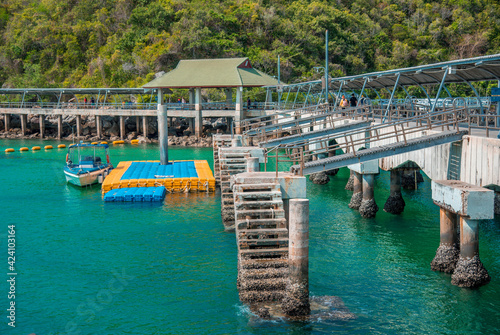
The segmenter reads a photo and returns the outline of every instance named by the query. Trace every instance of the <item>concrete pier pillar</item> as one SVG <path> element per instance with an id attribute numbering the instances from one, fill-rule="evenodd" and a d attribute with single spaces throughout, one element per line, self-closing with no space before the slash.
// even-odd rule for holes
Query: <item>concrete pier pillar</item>
<path id="1" fill-rule="evenodd" d="M 8 132 L 10 128 L 11 115 L 9 114 L 4 114 L 4 121 L 5 131 Z"/>
<path id="2" fill-rule="evenodd" d="M 349 204 L 349 208 L 358 210 L 361 204 L 361 203 L 363 196 L 363 191 L 362 186 L 363 188 L 362 179 L 362 175 L 359 173 L 352 171 L 353 173 L 353 194 L 351 200 Z"/>
<path id="3" fill-rule="evenodd" d="M 138 136 L 140 132 L 140 116 L 136 116 L 136 130 Z"/>
<path id="4" fill-rule="evenodd" d="M 395 214 L 400 214 L 404 211 L 405 203 L 401 193 L 401 170 L 390 170 L 390 195 L 384 206 L 383 210 L 388 213 Z"/>
<path id="5" fill-rule="evenodd" d="M 491 279 L 487 271 L 479 258 L 479 252 L 478 227 L 479 221 L 461 216 L 460 219 L 460 255 L 451 278 L 451 284 L 461 287 L 478 287 L 488 283 Z"/>
<path id="6" fill-rule="evenodd" d="M 496 215 L 500 215 L 500 192 L 495 192 L 494 205 L 494 214 Z"/>
<path id="7" fill-rule="evenodd" d="M 242 146 L 241 137 L 236 137 L 231 140 L 231 147 L 240 147 Z"/>
<path id="8" fill-rule="evenodd" d="M 81 115 L 77 115 L 76 118 L 76 135 L 77 139 L 79 139 L 81 135 Z"/>
<path id="9" fill-rule="evenodd" d="M 352 170 L 350 170 L 350 176 L 345 187 L 346 191 L 347 190 L 353 191 L 354 173 L 354 171 Z"/>
<path id="10" fill-rule="evenodd" d="M 143 127 L 142 126 L 143 130 L 144 137 L 148 138 L 148 130 L 149 132 L 148 125 L 148 116 L 144 116 L 142 117 Z"/>
<path id="11" fill-rule="evenodd" d="M 119 119 L 120 137 L 121 140 L 123 140 L 125 136 L 125 116 L 120 116 Z"/>
<path id="12" fill-rule="evenodd" d="M 27 115 L 25 114 L 20 114 L 21 130 L 23 136 L 26 135 L 27 121 Z"/>
<path id="13" fill-rule="evenodd" d="M 62 120 L 62 115 L 57 115 L 57 127 L 58 131 L 57 138 L 60 139 L 62 138 L 63 127 Z"/>
<path id="14" fill-rule="evenodd" d="M 45 115 L 39 115 L 39 122 L 40 134 L 40 138 L 42 138 L 43 139 L 45 131 Z"/>
<path id="15" fill-rule="evenodd" d="M 258 157 L 248 157 L 247 160 L 247 172 L 260 172 L 260 168 L 259 159 Z"/>
<path id="16" fill-rule="evenodd" d="M 436 252 L 436 256 L 431 263 L 431 270 L 435 271 L 439 271 L 452 274 L 455 269 L 459 256 L 459 241 L 457 231 L 458 231 L 457 222 L 457 215 L 443 208 L 440 208 L 440 244 Z"/>
<path id="17" fill-rule="evenodd" d="M 403 188 L 409 190 L 413 190 L 418 188 L 418 183 L 423 182 L 424 180 L 419 168 L 407 168 L 409 169 L 404 169 L 401 176 L 401 183 Z"/>
<path id="18" fill-rule="evenodd" d="M 359 208 L 360 215 L 364 218 L 374 218 L 376 215 L 376 213 L 379 209 L 375 201 L 374 196 L 374 174 L 364 174 L 362 184 L 363 192 L 361 204 Z"/>
<path id="19" fill-rule="evenodd" d="M 479 221 L 493 219 L 494 215 L 494 192 L 491 190 L 462 182 L 454 180 L 441 180 L 439 181 L 432 181 L 432 196 L 434 203 L 452 213 L 457 214 L 460 218 L 460 254 L 453 273 L 451 277 L 451 283 L 456 286 L 472 288 L 482 286 L 490 281 L 490 276 L 480 260 L 479 255 Z M 445 238 L 448 243 L 453 240 L 453 234 L 446 234 Z"/>
<path id="20" fill-rule="evenodd" d="M 101 116 L 97 115 L 95 117 L 96 130 L 97 132 L 97 136 L 100 140 L 102 137 L 102 127 Z"/>
<path id="21" fill-rule="evenodd" d="M 285 296 L 282 302 L 282 309 L 285 314 L 289 316 L 305 316 L 310 314 L 309 289 L 309 282 L 308 278 L 309 266 L 309 199 L 289 199 L 289 266 L 290 274 L 287 285 Z"/>

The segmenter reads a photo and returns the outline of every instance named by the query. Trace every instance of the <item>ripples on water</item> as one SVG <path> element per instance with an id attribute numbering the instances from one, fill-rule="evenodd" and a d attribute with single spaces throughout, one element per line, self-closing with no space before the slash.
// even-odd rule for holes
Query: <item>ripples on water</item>
<path id="1" fill-rule="evenodd" d="M 39 141 L 0 141 L 0 202 L 3 206 L 2 223 L 15 223 L 17 228 L 18 303 L 16 332 L 8 329 L 5 322 L 0 322 L 0 334 L 35 334 L 67 333 L 66 328 L 76 327 L 80 334 L 325 334 L 329 333 L 388 334 L 484 334 L 495 333 L 500 325 L 500 252 L 497 247 L 500 241 L 499 219 L 483 222 L 480 227 L 480 256 L 493 279 L 491 283 L 477 290 L 460 289 L 451 285 L 449 275 L 432 272 L 429 266 L 439 242 L 439 209 L 432 204 L 429 179 L 419 185 L 419 191 L 403 191 L 407 207 L 401 216 L 392 216 L 380 210 L 374 220 L 363 219 L 347 207 L 352 192 L 343 190 L 349 174 L 345 168 L 325 186 L 307 184 L 310 203 L 310 291 L 314 296 L 333 295 L 341 297 L 345 304 L 359 318 L 349 321 L 319 321 L 306 323 L 281 321 L 264 321 L 252 316 L 248 308 L 239 302 L 236 286 L 236 248 L 234 234 L 224 232 L 220 217 L 220 194 L 168 194 L 165 204 L 149 204 L 103 203 L 98 188 L 80 190 L 65 183 L 62 172 L 65 150 L 2 154 L 5 148 L 46 144 Z M 127 146 L 112 147 L 112 161 L 158 159 L 156 145 Z M 171 148 L 170 159 L 206 159 L 212 164 L 212 151 L 208 149 Z M 383 171 L 376 179 L 376 202 L 381 209 L 389 193 L 389 173 Z M 123 271 L 130 278 L 119 292 L 109 294 L 109 282 Z M 0 235 L 2 251 L 6 249 L 5 233 Z M 8 303 L 5 293 L 0 302 L 4 307 Z M 2 292 L 9 291 L 4 282 Z"/>

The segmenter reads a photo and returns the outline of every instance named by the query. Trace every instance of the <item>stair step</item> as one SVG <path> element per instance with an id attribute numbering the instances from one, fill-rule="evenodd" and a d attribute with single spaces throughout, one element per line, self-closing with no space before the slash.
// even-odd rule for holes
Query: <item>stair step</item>
<path id="1" fill-rule="evenodd" d="M 260 279 L 240 280 L 239 285 L 240 292 L 243 291 L 278 291 L 286 289 L 287 281 L 285 278 L 270 278 L 266 279 Z"/>
<path id="2" fill-rule="evenodd" d="M 267 191 L 263 192 L 261 191 L 258 191 L 254 192 L 236 192 L 234 193 L 237 200 L 238 201 L 244 201 L 265 200 L 263 199 L 270 200 L 281 200 L 281 195 L 282 195 L 280 191 Z"/>
<path id="3" fill-rule="evenodd" d="M 278 231 L 281 229 L 286 229 L 286 218 L 277 218 L 273 219 L 267 218 L 269 219 L 251 219 L 245 220 L 237 219 L 236 226 L 238 227 L 238 231 L 245 230 L 251 231 L 266 230 L 273 230 Z M 238 214 L 240 213 L 235 213 Z"/>
<path id="4" fill-rule="evenodd" d="M 288 238 L 271 238 L 267 239 L 238 239 L 238 245 L 240 250 L 253 249 L 251 250 L 260 249 L 267 249 L 271 247 L 281 248 L 288 247 Z"/>
<path id="5" fill-rule="evenodd" d="M 284 278 L 289 276 L 289 269 L 286 267 L 279 267 L 277 268 L 266 268 L 248 269 L 244 269 L 240 268 L 239 277 L 243 279 L 263 279 L 280 278 Z"/>
<path id="6" fill-rule="evenodd" d="M 263 228 L 259 229 L 238 229 L 238 238 L 257 238 L 254 236 L 265 236 L 274 235 L 280 237 L 288 237 L 288 229 L 284 228 L 267 228 L 261 229 Z M 246 220 L 245 223 L 247 224 Z M 265 237 L 268 238 L 270 237 Z"/>
<path id="7" fill-rule="evenodd" d="M 272 301 L 282 301 L 285 296 L 285 291 L 240 291 L 239 296 L 241 301 L 245 303 L 261 302 Z"/>
<path id="8" fill-rule="evenodd" d="M 242 209 L 244 210 L 238 210 L 237 215 L 237 220 L 246 220 L 247 217 L 251 217 L 248 219 L 254 221 L 257 220 L 281 219 L 285 217 L 284 209 L 266 209 L 248 210 Z"/>
<path id="9" fill-rule="evenodd" d="M 280 184 L 267 183 L 265 184 L 236 184 L 234 189 L 240 192 L 254 191 L 261 190 L 265 190 L 280 191 Z"/>
<path id="10" fill-rule="evenodd" d="M 288 258 L 260 258 L 258 259 L 239 259 L 239 267 L 244 270 L 274 268 L 274 269 L 281 268 L 289 268 Z"/>
<path id="11" fill-rule="evenodd" d="M 256 257 L 266 257 L 266 258 L 270 256 L 288 256 L 288 247 L 284 247 L 282 248 L 277 248 L 255 249 L 250 249 L 240 250 L 240 255 L 245 258 Z"/>
<path id="12" fill-rule="evenodd" d="M 257 207 L 261 209 L 275 208 L 279 208 L 282 209 L 283 205 L 283 203 L 281 199 L 280 200 L 258 201 L 244 201 L 235 203 L 235 208 L 238 209 L 247 209 L 248 207 L 255 208 Z"/>

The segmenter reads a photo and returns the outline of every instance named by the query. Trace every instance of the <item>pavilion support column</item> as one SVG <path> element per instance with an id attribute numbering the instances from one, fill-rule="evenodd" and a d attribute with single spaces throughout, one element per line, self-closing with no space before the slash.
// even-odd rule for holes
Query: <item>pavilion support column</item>
<path id="1" fill-rule="evenodd" d="M 21 131 L 23 136 L 26 135 L 27 121 L 27 115 L 25 114 L 20 114 L 21 127 Z"/>
<path id="2" fill-rule="evenodd" d="M 125 116 L 120 116 L 119 119 L 120 136 L 120 139 L 123 140 L 125 135 Z"/>
<path id="3" fill-rule="evenodd" d="M 360 215 L 364 218 L 374 218 L 376 215 L 376 213 L 379 209 L 375 201 L 374 196 L 374 174 L 363 174 L 363 193 L 362 200 L 361 204 L 359 208 Z"/>
<path id="4" fill-rule="evenodd" d="M 81 133 L 81 115 L 77 115 L 76 118 L 76 133 L 77 139 L 80 139 Z"/>
<path id="5" fill-rule="evenodd" d="M 189 104 L 194 104 L 195 102 L 195 90 L 192 88 L 190 88 L 189 91 L 189 95 L 188 99 Z"/>
<path id="6" fill-rule="evenodd" d="M 160 88 L 158 91 L 158 102 L 159 102 L 157 111 L 158 123 L 158 138 L 160 146 L 160 164 L 164 165 L 168 164 L 168 140 L 167 109 L 165 105 L 163 105 L 163 93 Z"/>
<path id="7" fill-rule="evenodd" d="M 97 136 L 100 140 L 102 136 L 102 127 L 101 116 L 97 115 L 96 114 L 95 120 L 97 133 Z"/>
<path id="8" fill-rule="evenodd" d="M 395 214 L 400 214 L 404 211 L 405 203 L 401 193 L 401 170 L 395 169 L 390 171 L 390 195 L 384 206 L 383 210 L 388 213 Z"/>
<path id="9" fill-rule="evenodd" d="M 43 139 L 45 131 L 45 115 L 39 115 L 39 122 L 40 134 L 40 138 L 42 138 Z"/>
<path id="10" fill-rule="evenodd" d="M 226 107 L 229 109 L 231 109 L 232 105 L 232 88 L 225 88 L 226 102 Z"/>
<path id="11" fill-rule="evenodd" d="M 453 273 L 460 254 L 459 245 L 459 240 L 457 232 L 457 215 L 444 208 L 440 208 L 440 244 L 436 252 L 435 258 L 431 261 L 431 270 L 435 271 L 439 271 L 447 273 Z"/>
<path id="12" fill-rule="evenodd" d="M 149 137 L 148 136 L 148 130 L 149 132 L 148 125 L 148 116 L 143 116 L 142 119 L 143 125 L 142 129 L 143 127 L 143 133 L 145 138 Z"/>
<path id="13" fill-rule="evenodd" d="M 240 122 L 242 121 L 243 117 L 243 87 L 237 87 L 236 90 L 236 102 L 235 106 L 234 129 L 236 134 L 241 134 L 241 129 Z"/>
<path id="14" fill-rule="evenodd" d="M 8 132 L 10 128 L 11 114 L 4 114 L 4 121 L 5 131 Z"/>
<path id="15" fill-rule="evenodd" d="M 140 116 L 136 116 L 136 128 L 137 136 L 140 132 Z"/>
<path id="16" fill-rule="evenodd" d="M 197 137 L 201 137 L 202 135 L 203 124 L 202 111 L 201 103 L 202 99 L 201 94 L 201 87 L 200 89 L 199 87 L 195 89 L 195 134 Z"/>
<path id="17" fill-rule="evenodd" d="M 363 196 L 363 191 L 362 176 L 360 173 L 356 172 L 353 171 L 353 194 L 351 200 L 349 204 L 349 208 L 358 210 L 361 204 L 361 203 Z"/>

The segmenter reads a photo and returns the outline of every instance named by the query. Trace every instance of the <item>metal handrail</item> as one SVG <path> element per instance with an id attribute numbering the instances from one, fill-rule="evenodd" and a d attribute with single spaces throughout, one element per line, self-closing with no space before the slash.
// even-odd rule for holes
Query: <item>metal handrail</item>
<path id="1" fill-rule="evenodd" d="M 351 152 L 356 156 L 356 151 L 361 147 L 365 147 L 370 146 L 370 143 L 386 140 L 396 140 L 396 142 L 404 141 L 406 145 L 409 135 L 426 130 L 432 130 L 438 128 L 459 131 L 460 123 L 467 120 L 467 108 L 422 114 L 408 119 L 410 120 L 403 120 L 374 125 L 364 128 L 358 130 L 341 132 L 336 134 L 322 137 L 316 140 L 310 140 L 298 141 L 292 144 L 279 146 L 286 151 L 287 158 L 281 161 L 289 161 L 298 162 L 302 165 L 307 161 L 311 160 L 313 156 L 321 153 L 329 155 L 340 149 L 346 152 Z M 383 128 L 393 128 L 390 132 L 382 133 Z M 404 127 L 410 123 L 415 125 Z M 335 140 L 332 144 L 328 142 Z"/>
<path id="2" fill-rule="evenodd" d="M 266 142 L 270 139 L 280 137 L 284 134 L 298 134 L 303 133 L 303 130 L 320 129 L 333 129 L 337 126 L 334 125 L 344 120 L 360 120 L 373 121 L 372 114 L 369 108 L 358 107 L 340 112 L 331 112 L 327 114 L 313 115 L 313 116 L 286 121 L 281 123 L 276 123 L 247 130 L 243 134 L 247 137 L 251 138 L 258 142 Z"/>

